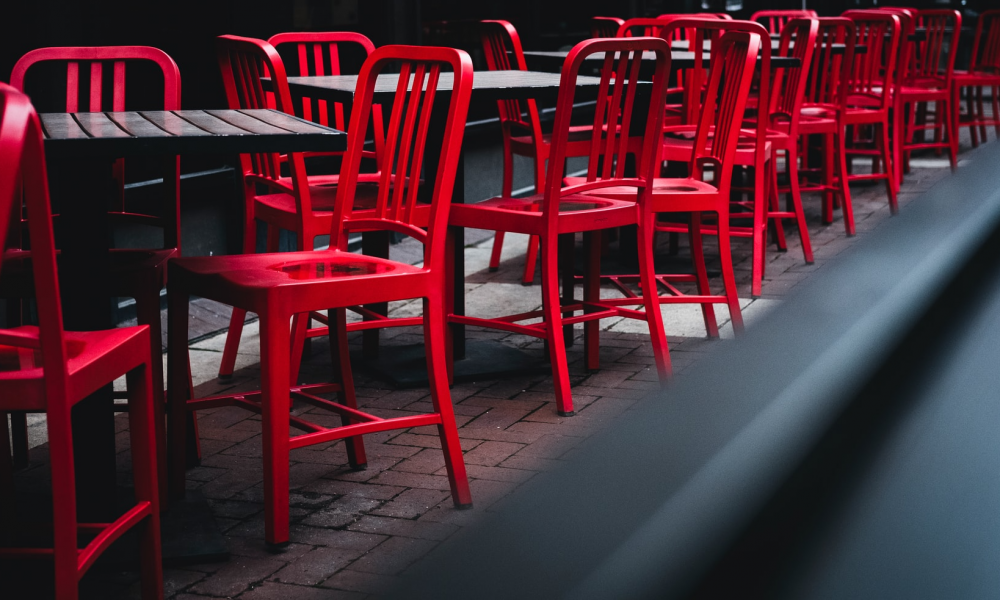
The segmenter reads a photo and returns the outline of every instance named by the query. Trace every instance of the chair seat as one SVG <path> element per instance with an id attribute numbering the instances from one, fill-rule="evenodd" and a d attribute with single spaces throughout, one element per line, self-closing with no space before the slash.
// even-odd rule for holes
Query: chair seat
<path id="1" fill-rule="evenodd" d="M 266 222 L 273 223 L 283 228 L 295 230 L 300 218 L 297 212 L 294 197 L 290 194 L 279 193 L 255 196 L 255 215 Z M 336 205 L 337 183 L 315 184 L 310 177 L 310 196 L 315 227 L 324 231 L 329 230 Z M 378 182 L 359 182 L 356 187 L 355 198 L 351 218 L 368 218 L 376 206 L 378 190 Z M 416 207 L 417 225 L 425 227 L 429 218 L 430 204 L 418 203 Z"/>
<path id="2" fill-rule="evenodd" d="M 694 210 L 710 210 L 709 205 L 717 200 L 719 196 L 719 191 L 714 185 L 694 178 L 655 178 L 653 188 L 653 212 L 676 212 Z M 635 198 L 637 191 L 636 187 L 622 186 L 616 186 L 582 193 L 586 195 L 616 200 L 624 200 L 630 198 Z M 577 185 L 585 182 L 585 178 L 579 177 L 569 177 L 564 180 L 565 185 Z"/>
<path id="3" fill-rule="evenodd" d="M 64 331 L 71 398 L 73 404 L 142 363 L 149 352 L 148 326 L 138 326 L 86 332 Z M 41 365 L 41 352 L 3 344 L 4 341 L 11 342 L 10 336 L 37 346 L 40 329 L 36 326 L 21 326 L 0 331 L 0 382 L 4 387 L 3 397 L 0 401 L 0 410 L 41 411 L 47 409 L 43 371 Z"/>
<path id="4" fill-rule="evenodd" d="M 569 133 L 569 142 L 589 142 L 592 135 L 592 126 L 571 126 Z M 525 136 L 511 136 L 512 148 L 516 147 L 515 153 L 521 153 L 520 150 L 526 147 L 534 147 L 534 142 L 532 136 L 529 135 Z M 545 145 L 551 145 L 552 141 L 552 134 L 551 133 L 544 133 L 542 137 L 542 143 Z"/>
<path id="5" fill-rule="evenodd" d="M 162 287 L 166 285 L 166 266 L 168 261 L 178 255 L 177 249 L 172 248 L 164 249 L 112 249 L 109 254 L 109 275 L 108 279 L 112 295 L 131 297 L 148 290 L 142 288 L 152 285 Z M 22 298 L 33 296 L 34 287 L 30 251 L 7 250 L 3 259 L 3 275 L 0 279 L 1 297 Z M 58 262 L 63 262 L 61 253 Z"/>
<path id="6" fill-rule="evenodd" d="M 693 147 L 693 139 L 695 135 L 695 127 L 672 127 L 665 129 L 661 156 L 663 160 L 683 162 L 690 161 Z M 751 166 L 755 164 L 756 158 L 756 131 L 752 129 L 741 129 L 740 137 L 734 155 L 735 164 L 743 166 Z M 772 150 L 772 143 L 778 141 L 778 137 L 784 138 L 780 141 L 782 149 L 786 147 L 788 135 L 775 132 L 775 139 L 769 135 L 765 145 L 765 156 L 770 157 Z"/>
<path id="7" fill-rule="evenodd" d="M 430 279 L 426 269 L 386 259 L 332 249 L 319 251 L 307 251 L 204 257 L 180 258 L 170 262 L 171 290 L 176 285 L 185 293 L 209 298 L 240 308 L 260 313 L 266 304 L 272 304 L 280 298 L 291 313 L 297 313 L 339 307 L 420 297 L 424 294 Z"/>
<path id="8" fill-rule="evenodd" d="M 956 70 L 953 75 L 953 80 L 954 84 L 959 86 L 980 85 L 1000 85 L 1000 73 L 993 73 L 981 71 L 960 71 Z"/>
<path id="9" fill-rule="evenodd" d="M 545 225 L 542 211 L 543 195 L 538 194 L 523 198 L 494 198 L 475 204 L 452 204 L 449 222 L 451 225 L 481 229 L 539 235 L 544 232 Z M 559 208 L 558 233 L 584 231 L 623 226 L 637 223 L 638 215 L 635 187 L 628 200 L 616 200 L 588 194 L 571 194 L 561 198 Z"/>

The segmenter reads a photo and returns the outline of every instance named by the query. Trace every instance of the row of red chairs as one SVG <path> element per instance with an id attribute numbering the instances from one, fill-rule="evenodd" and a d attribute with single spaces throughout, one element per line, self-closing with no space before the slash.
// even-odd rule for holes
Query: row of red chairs
<path id="1" fill-rule="evenodd" d="M 774 151 L 786 151 L 788 170 L 804 152 L 793 127 L 797 118 L 800 135 L 823 134 L 837 149 L 837 165 L 824 165 L 823 191 L 840 193 L 847 224 L 850 210 L 847 163 L 847 125 L 880 124 L 883 138 L 877 149 L 891 198 L 895 188 L 888 136 L 889 110 L 902 96 L 889 91 L 893 60 L 911 60 L 910 51 L 900 50 L 900 16 L 858 11 L 836 19 L 795 18 L 783 24 L 779 53 L 798 56 L 802 68 L 772 75 L 765 64 L 755 100 L 758 116 L 748 120 L 744 112 L 758 53 L 770 54 L 764 28 L 724 19 L 660 19 L 656 37 L 682 37 L 695 47 L 712 40 L 711 67 L 685 73 L 681 112 L 688 121 L 668 124 L 669 142 L 660 142 L 671 114 L 668 104 L 669 45 L 646 37 L 591 40 L 576 47 L 568 56 L 547 155 L 549 163 L 534 197 L 513 199 L 507 183 L 501 197 L 475 205 L 448 206 L 471 83 L 471 63 L 463 52 L 441 49 L 375 49 L 362 37 L 327 39 L 320 34 L 273 41 L 295 44 L 298 56 L 329 57 L 329 61 L 301 61 L 334 74 L 337 42 L 354 41 L 371 54 L 362 71 L 350 124 L 344 123 L 343 108 L 314 101 L 299 114 L 350 131 L 339 175 L 308 175 L 302 154 L 242 156 L 248 210 L 247 237 L 253 239 L 254 218 L 268 224 L 270 240 L 283 228 L 297 233 L 300 253 L 228 256 L 178 259 L 179 248 L 162 261 L 170 272 L 170 482 L 183 490 L 186 413 L 201 408 L 235 404 L 263 413 L 267 541 L 278 544 L 288 541 L 288 450 L 295 447 L 345 438 L 352 466 L 365 465 L 363 433 L 435 423 L 439 427 L 456 506 L 471 503 L 448 393 L 445 338 L 449 281 L 445 279 L 446 223 L 532 234 L 542 241 L 543 311 L 497 319 L 452 316 L 452 320 L 543 337 L 551 352 L 559 412 L 573 412 L 562 326 L 584 322 L 587 366 L 597 368 L 598 319 L 616 315 L 647 320 L 661 378 L 669 374 L 669 355 L 658 306 L 670 297 L 641 292 L 670 286 L 651 267 L 655 215 L 688 211 L 696 215 L 684 230 L 691 234 L 699 294 L 688 298 L 710 309 L 712 303 L 726 302 L 736 325 L 741 324 L 728 248 L 722 249 L 725 295 L 710 295 L 700 238 L 707 231 L 728 245 L 731 174 L 737 164 L 757 167 L 751 235 L 763 235 L 768 218 L 795 218 L 806 240 L 800 202 L 792 189 L 795 211 L 778 212 Z M 47 255 L 51 230 L 38 120 L 20 93 L 3 87 L 1 202 L 24 202 L 32 243 L 35 297 L 56 298 L 54 306 L 39 307 L 40 327 L 4 331 L 2 343 L 14 359 L 0 384 L 46 386 L 44 399 L 0 405 L 0 411 L 49 410 L 51 433 L 63 437 L 56 445 L 61 493 L 72 489 L 72 448 L 68 407 L 100 385 L 129 372 L 134 462 L 147 466 L 145 478 L 137 478 L 137 506 L 114 523 L 88 527 L 102 532 L 81 552 L 77 550 L 75 513 L 57 501 L 57 585 L 66 595 L 99 552 L 127 527 L 140 523 L 144 529 L 144 564 L 159 564 L 153 548 L 157 503 L 155 456 L 163 453 L 162 384 L 156 381 L 158 340 L 145 326 L 84 335 L 61 332 L 53 250 Z M 391 325 L 424 325 L 434 408 L 428 415 L 385 420 L 357 409 L 346 348 L 347 308 L 415 297 L 425 297 L 423 318 L 392 321 Z M 261 315 L 262 392 L 193 400 L 187 365 L 187 299 L 191 293 L 213 298 Z M 429 204 L 417 201 L 426 131 L 404 126 L 432 108 L 435 99 L 418 85 L 401 90 L 387 122 L 371 101 L 374 76 L 391 61 L 401 61 L 416 81 L 434 80 L 443 68 L 456 74 L 455 92 L 450 96 L 448 135 Z M 225 36 L 219 41 L 219 60 L 231 108 L 273 107 L 294 114 L 283 65 L 273 45 L 263 41 Z M 623 299 L 601 299 L 599 266 L 600 230 L 634 224 L 640 231 L 639 284 L 616 278 Z M 310 311 L 331 309 L 328 320 L 336 383 L 301 387 L 295 374 Z M 345 252 L 347 232 L 379 229 L 406 233 L 426 244 L 426 260 L 421 268 Z M 576 77 L 587 54 L 609 52 L 601 74 L 611 93 L 601 99 L 593 124 L 583 127 L 570 126 Z M 587 255 L 583 302 L 559 287 L 559 235 L 584 231 Z M 642 135 L 631 135 L 632 104 L 642 51 L 656 53 L 653 99 Z M 330 428 L 289 416 L 291 398 L 339 412 L 345 426 Z M 987 45 L 966 82 L 989 86 L 997 48 Z M 657 176 L 665 151 L 688 160 L 689 177 L 671 179 Z M 72 82 L 81 64 L 160 56 L 146 48 L 140 56 L 66 56 Z M 564 179 L 565 157 L 589 156 L 587 176 Z M 74 360 L 108 367 L 88 372 L 86 381 L 73 388 Z M 0 489 L 8 489 L 10 461 L 0 454 Z M 330 250 L 312 251 L 314 236 L 331 233 Z M 626 176 L 624 155 L 636 155 L 637 176 Z M 160 60 L 165 81 L 179 80 L 175 67 Z M 852 61 L 854 43 L 866 44 L 866 59 Z M 718 214 L 714 228 L 702 227 L 701 212 Z M 270 74 L 275 93 L 265 94 L 258 80 Z M 362 173 L 362 158 L 375 159 L 378 169 Z M 149 591 L 157 587 L 156 573 L 145 578 Z M 521 326 L 517 321 L 539 317 L 543 322 Z M 374 153 L 363 148 L 368 138 L 376 140 Z M 307 433 L 289 438 L 289 425 Z M 977 28 L 977 45 L 988 19 Z M 335 403 L 318 394 L 337 394 Z"/>
<path id="2" fill-rule="evenodd" d="M 641 226 L 642 287 L 655 290 L 652 263 L 652 211 L 673 196 L 701 200 L 724 197 L 761 38 L 748 32 L 729 32 L 716 43 L 695 139 L 694 177 L 668 182 L 655 177 L 670 61 L 670 46 L 658 38 L 585 41 L 571 51 L 560 88 L 549 186 L 537 196 L 515 202 L 508 198 L 452 207 L 450 200 L 471 89 L 472 63 L 464 52 L 443 48 L 386 47 L 373 51 L 361 70 L 339 176 L 324 183 L 335 189 L 328 250 L 312 250 L 305 238 L 301 252 L 172 259 L 168 262 L 170 300 L 169 451 L 157 452 L 163 404 L 154 380 L 149 325 L 83 334 L 65 333 L 61 326 L 55 252 L 40 125 L 25 96 L 7 85 L 0 87 L 3 115 L 0 127 L 2 215 L 9 216 L 24 206 L 40 325 L 3 331 L 3 350 L 16 359 L 4 362 L 2 411 L 47 411 L 56 501 L 54 514 L 57 597 L 75 598 L 77 581 L 104 549 L 127 528 L 139 525 L 142 530 L 145 597 L 162 596 L 158 540 L 157 454 L 170 463 L 169 479 L 175 491 L 183 489 L 186 414 L 201 408 L 235 404 L 263 414 L 266 540 L 274 545 L 288 542 L 288 453 L 291 448 L 346 439 L 351 464 L 360 468 L 366 463 L 362 435 L 389 429 L 436 425 L 440 433 L 456 506 L 469 506 L 471 499 L 448 390 L 445 339 L 450 280 L 445 279 L 448 222 L 473 226 L 496 220 L 541 236 L 547 275 L 542 324 L 515 329 L 549 341 L 561 412 L 572 414 L 562 326 L 585 321 L 596 359 L 596 318 L 622 316 L 647 320 L 661 376 L 670 371 L 658 300 L 653 293 L 605 303 L 599 298 L 599 264 L 591 260 L 584 301 L 563 305 L 559 294 L 556 259 L 559 233 L 590 232 L 625 225 Z M 360 411 L 355 400 L 346 343 L 347 307 L 423 297 L 424 317 L 393 324 L 423 324 L 434 407 L 429 414 L 386 419 Z M 80 525 L 76 520 L 69 409 L 76 402 L 126 372 L 138 504 L 113 523 Z M 213 298 L 261 315 L 262 388 L 260 393 L 192 399 L 187 353 L 188 297 L 193 294 Z M 270 107 L 293 112 L 282 64 L 272 45 L 260 40 L 225 35 L 219 39 L 219 62 L 231 107 Z M 590 131 L 587 177 L 563 183 L 560 171 L 568 144 L 577 73 L 588 55 L 606 52 L 601 85 L 608 89 Z M 290 319 L 327 309 L 336 382 L 302 387 L 293 380 Z M 265 183 L 273 205 L 309 207 L 311 186 L 301 154 L 244 156 L 246 187 Z M 417 267 L 345 251 L 349 231 L 387 230 L 410 235 L 425 245 L 425 263 Z M 427 148 L 427 128 L 410 126 L 425 121 L 439 98 L 433 91 L 442 70 L 455 73 L 436 175 L 422 179 L 420 170 Z M 402 64 L 402 77 L 415 76 L 409 86 L 400 86 L 388 120 L 378 124 L 372 100 L 375 78 L 391 63 Z M 657 54 L 651 102 L 639 135 L 631 125 L 643 51 Z M 293 398 L 340 414 L 342 427 L 327 427 L 289 414 Z M 363 177 L 361 163 L 370 130 L 379 130 L 378 170 Z M 156 54 L 147 49 L 123 48 L 113 56 L 97 52 L 90 65 L 109 59 L 115 65 Z M 12 486 L 6 445 L 0 461 L 0 497 L 7 498 Z M 76 48 L 65 57 L 73 74 L 86 60 Z M 625 156 L 631 154 L 640 166 L 638 176 L 625 176 Z M 82 551 L 77 548 L 77 530 L 97 535 Z M 476 322 L 515 331 L 513 320 Z M 40 550 L 2 549 L 3 556 L 37 554 Z M 259 78 L 270 75 L 275 93 L 265 94 Z M 701 171 L 711 170 L 717 185 L 702 182 Z M 430 202 L 421 202 L 420 188 L 431 185 Z M 360 188 L 371 182 L 372 205 Z M 562 319 L 564 311 L 584 312 L 581 317 Z M 289 426 L 306 432 L 290 438 Z M 336 403 L 319 395 L 336 394 Z"/>

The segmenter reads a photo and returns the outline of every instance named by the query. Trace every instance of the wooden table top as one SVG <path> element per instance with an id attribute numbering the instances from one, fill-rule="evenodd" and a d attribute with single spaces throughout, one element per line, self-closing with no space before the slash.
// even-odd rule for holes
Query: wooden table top
<path id="1" fill-rule="evenodd" d="M 525 51 L 524 55 L 530 66 L 534 64 L 540 68 L 559 69 L 567 56 L 569 51 Z M 686 50 L 671 49 L 671 69 L 684 69 L 693 67 L 695 57 L 694 53 Z M 772 66 L 785 68 L 799 66 L 800 62 L 796 57 L 775 57 L 771 59 Z M 604 60 L 604 53 L 597 52 L 585 58 L 587 62 Z M 655 61 L 655 52 L 643 52 L 643 60 Z M 709 64 L 709 53 L 704 53 L 705 65 Z"/>
<path id="2" fill-rule="evenodd" d="M 473 78 L 473 97 L 478 101 L 498 100 L 502 99 L 555 98 L 558 93 L 560 78 L 559 73 L 531 71 L 475 71 Z M 350 101 L 353 97 L 357 83 L 357 75 L 288 77 L 288 84 L 293 95 L 323 98 L 336 101 Z M 384 101 L 395 94 L 398 81 L 398 74 L 384 73 L 379 76 L 375 86 L 375 102 Z M 438 85 L 438 92 L 450 92 L 453 84 L 453 73 L 441 73 Z M 580 76 L 577 81 L 578 87 L 590 87 L 596 89 L 600 82 L 598 77 Z M 264 83 L 269 84 L 268 78 L 263 78 Z"/>
<path id="3" fill-rule="evenodd" d="M 275 110 L 202 110 L 48 113 L 40 114 L 47 154 L 93 156 L 176 155 L 190 153 L 235 153 L 342 150 L 346 148 L 346 133 L 319 125 Z"/>

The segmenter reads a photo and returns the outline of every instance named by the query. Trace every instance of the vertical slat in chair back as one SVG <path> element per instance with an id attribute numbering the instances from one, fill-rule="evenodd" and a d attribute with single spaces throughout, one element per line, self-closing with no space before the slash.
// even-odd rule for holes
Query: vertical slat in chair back
<path id="1" fill-rule="evenodd" d="M 149 61 L 155 63 L 162 70 L 164 87 L 163 110 L 175 110 L 180 108 L 180 77 L 177 65 L 165 52 L 155 48 L 143 46 L 109 46 L 105 47 L 54 47 L 37 49 L 27 53 L 18 60 L 11 74 L 10 84 L 17 89 L 24 90 L 25 77 L 31 67 L 44 62 L 64 62 L 67 68 L 66 89 L 66 112 L 80 112 L 80 95 L 86 93 L 85 112 L 125 111 L 125 87 L 126 63 L 133 61 Z M 104 92 L 106 66 L 112 74 L 111 83 L 111 103 L 107 102 Z"/>
<path id="2" fill-rule="evenodd" d="M 863 10 L 845 11 L 843 16 L 854 21 L 856 31 L 855 44 L 867 46 L 864 54 L 855 54 L 851 76 L 848 82 L 847 103 L 852 106 L 881 110 L 888 110 L 890 98 L 890 91 L 895 80 L 895 70 L 901 33 L 900 21 L 898 16 L 885 11 Z"/>
<path id="3" fill-rule="evenodd" d="M 501 20 L 486 20 L 479 23 L 482 46 L 488 70 L 492 71 L 513 70 L 527 70 L 523 50 L 518 33 L 511 23 Z M 507 127 L 514 125 L 530 130 L 535 139 L 540 139 L 541 129 L 536 102 L 530 99 L 525 102 L 527 115 L 526 119 L 520 102 L 515 99 L 498 100 L 498 107 L 502 126 Z"/>
<path id="4" fill-rule="evenodd" d="M 815 10 L 764 10 L 758 11 L 752 14 L 749 20 L 760 23 L 767 29 L 770 34 L 781 34 L 784 28 L 791 20 L 801 18 L 816 18 L 817 14 Z"/>
<path id="5" fill-rule="evenodd" d="M 160 69 L 163 85 L 163 102 L 157 107 L 167 111 L 181 109 L 181 83 L 179 70 L 174 60 L 162 50 L 145 46 L 103 46 L 99 47 L 52 47 L 33 50 L 21 57 L 12 71 L 10 84 L 17 89 L 25 92 L 25 81 L 29 71 L 41 63 L 66 63 L 65 112 L 121 112 L 126 110 L 126 65 L 130 63 L 153 63 Z M 162 227 L 166 247 L 180 248 L 178 191 L 175 186 L 173 197 L 168 199 L 162 215 L 155 215 L 132 212 L 126 209 L 124 190 L 124 160 L 118 160 L 114 167 L 114 176 L 117 181 L 116 205 L 113 211 L 128 218 Z M 111 73 L 110 83 L 111 99 L 109 103 L 104 92 L 107 71 Z M 85 110 L 81 110 L 81 95 L 86 95 Z M 176 176 L 180 173 L 175 166 Z"/>
<path id="6" fill-rule="evenodd" d="M 798 59 L 798 66 L 776 69 L 772 85 L 770 119 L 772 123 L 776 119 L 788 120 L 790 134 L 794 137 L 797 133 L 797 127 L 816 42 L 819 24 L 815 18 L 795 18 L 788 21 L 782 29 L 778 56 L 790 56 Z"/>
<path id="7" fill-rule="evenodd" d="M 616 17 L 608 17 L 596 16 L 591 18 L 591 38 L 611 38 L 616 37 L 618 30 L 624 22 L 624 20 Z"/>
<path id="8" fill-rule="evenodd" d="M 958 11 L 945 9 L 918 10 L 916 17 L 917 26 L 925 29 L 926 37 L 924 41 L 915 44 L 913 74 L 920 79 L 938 81 L 940 86 L 948 89 L 951 81 L 961 28 L 962 17 Z"/>
<path id="9" fill-rule="evenodd" d="M 217 56 L 229 109 L 274 109 L 294 115 L 293 107 L 283 63 L 273 46 L 263 40 L 227 35 L 217 37 Z M 281 159 L 277 153 L 241 154 L 241 164 L 244 175 L 254 175 L 266 180 L 277 181 L 281 175 Z M 293 185 L 297 212 L 307 220 L 311 215 L 311 206 L 303 158 L 300 153 L 290 153 L 287 158 Z M 271 90 L 266 93 L 261 77 L 270 77 Z"/>
<path id="10" fill-rule="evenodd" d="M 975 37 L 969 65 L 969 70 L 973 72 L 984 72 L 994 74 L 1000 74 L 1000 9 L 991 9 L 980 14 L 977 24 Z"/>
<path id="11" fill-rule="evenodd" d="M 748 31 L 726 31 L 719 41 L 713 45 L 709 77 L 692 152 L 691 174 L 695 177 L 704 178 L 706 167 L 711 167 L 715 184 L 723 195 L 728 194 L 736 147 L 738 141 L 746 103 L 762 43 L 762 36 Z"/>
<path id="12" fill-rule="evenodd" d="M 663 39 L 650 37 L 589 39 L 579 43 L 569 52 L 562 71 L 553 132 L 552 145 L 542 210 L 549 224 L 554 226 L 562 196 L 580 191 L 620 185 L 627 182 L 647 190 L 659 161 L 659 147 L 666 90 L 669 75 L 670 53 L 669 45 Z M 567 152 L 574 99 L 576 95 L 579 72 L 586 58 L 597 53 L 604 53 L 589 146 L 586 183 L 566 188 L 562 187 L 564 162 Z M 656 53 L 651 89 L 640 93 L 640 69 L 644 52 Z M 638 177 L 625 177 L 626 158 L 628 154 L 635 154 Z M 633 123 L 639 108 L 647 109 L 644 119 Z M 634 127 L 645 126 L 643 137 L 637 139 Z M 634 143 L 638 140 L 642 145 L 637 149 Z"/>
<path id="13" fill-rule="evenodd" d="M 276 34 L 267 41 L 281 54 L 284 47 L 291 47 L 294 60 L 285 62 L 286 75 L 309 76 L 333 76 L 342 74 L 341 61 L 343 46 L 351 45 L 360 47 L 366 57 L 374 51 L 374 44 L 363 34 L 352 32 L 292 32 Z M 343 104 L 303 97 L 297 114 L 302 118 L 341 130 L 346 130 L 346 124 Z"/>
<path id="14" fill-rule="evenodd" d="M 803 102 L 803 106 L 821 106 L 840 110 L 846 101 L 847 83 L 849 79 L 854 59 L 856 35 L 854 22 L 849 19 L 841 17 L 825 17 L 818 19 L 818 29 Z M 834 45 L 844 45 L 843 51 L 838 51 Z"/>
<path id="15" fill-rule="evenodd" d="M 63 392 L 67 383 L 67 351 L 63 337 L 62 317 L 55 249 L 41 126 L 37 114 L 26 96 L 11 86 L 0 83 L 0 102 L 2 109 L 0 120 L 0 207 L 1 219 L 6 219 L 23 200 L 27 213 L 32 246 L 32 262 L 43 366 L 47 390 L 62 388 Z M 64 394 L 53 394 L 52 398 L 66 398 Z M 0 237 L 7 232 L 7 226 L 0 229 Z"/>
<path id="16" fill-rule="evenodd" d="M 442 268 L 448 210 L 452 196 L 472 85 L 472 64 L 468 54 L 461 50 L 434 47 L 386 46 L 375 50 L 364 64 L 358 79 L 349 129 L 348 147 L 342 163 L 330 247 L 346 248 L 348 230 L 382 229 L 399 232 L 413 237 L 425 245 L 425 268 Z M 398 64 L 400 68 L 396 90 L 388 120 L 384 154 L 374 216 L 352 219 L 351 214 L 366 132 L 369 124 L 374 86 L 379 75 L 389 64 Z M 434 182 L 430 195 L 432 212 L 425 231 L 415 221 L 415 210 L 421 197 L 420 178 L 427 151 L 437 149 L 428 145 L 431 127 L 440 123 L 431 119 L 436 103 L 443 98 L 447 100 L 447 115 L 444 121 L 436 173 L 428 173 L 428 180 L 433 174 Z M 441 80 L 449 75 L 453 78 L 451 93 L 437 89 Z"/>

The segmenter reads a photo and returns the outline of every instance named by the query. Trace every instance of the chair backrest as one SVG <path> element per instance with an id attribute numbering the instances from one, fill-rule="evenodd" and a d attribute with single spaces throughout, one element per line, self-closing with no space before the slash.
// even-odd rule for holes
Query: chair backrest
<path id="1" fill-rule="evenodd" d="M 787 23 L 793 19 L 804 18 L 815 18 L 818 16 L 815 10 L 761 10 L 756 12 L 751 15 L 750 20 L 756 22 L 760 23 L 772 34 L 780 34 Z"/>
<path id="2" fill-rule="evenodd" d="M 676 39 L 678 31 L 686 31 L 685 35 L 691 49 L 705 48 L 706 42 L 712 49 L 725 32 L 738 31 L 756 34 L 762 40 L 769 40 L 769 33 L 758 23 L 747 21 L 691 18 L 684 17 L 672 19 L 662 19 L 666 22 L 660 34 L 668 40 Z M 704 90 L 707 81 L 709 70 L 705 67 L 704 52 L 694 52 L 694 65 L 684 72 L 684 100 L 685 122 L 691 124 L 698 122 Z M 771 43 L 764 44 L 759 41 L 754 46 L 760 50 L 759 106 L 770 106 L 771 76 Z M 766 128 L 758 128 L 758 147 L 763 148 L 766 143 Z"/>
<path id="3" fill-rule="evenodd" d="M 348 147 L 342 162 L 330 242 L 331 247 L 347 248 L 348 230 L 389 230 L 411 236 L 424 244 L 424 267 L 444 276 L 446 229 L 473 82 L 472 59 L 464 51 L 442 47 L 385 46 L 374 51 L 364 64 L 358 78 L 348 135 Z M 371 217 L 355 218 L 351 216 L 376 81 L 379 75 L 391 65 L 399 66 L 398 82 L 387 125 L 385 147 L 374 213 Z M 435 180 L 430 195 L 431 211 L 426 230 L 415 224 L 417 203 L 421 196 L 420 176 L 427 150 L 438 150 L 437 171 L 426 178 Z M 447 110 L 438 147 L 436 140 L 429 141 L 434 105 L 443 95 L 447 100 Z M 438 91 L 437 86 L 450 76 L 453 80 L 450 94 Z"/>
<path id="4" fill-rule="evenodd" d="M 622 185 L 638 185 L 640 189 L 637 199 L 647 197 L 658 166 L 663 113 L 670 68 L 670 47 L 663 39 L 648 37 L 591 39 L 578 43 L 568 54 L 562 70 L 542 209 L 548 226 L 554 229 L 559 212 L 559 201 L 563 196 L 582 191 Z M 589 143 L 586 183 L 563 188 L 562 183 L 570 128 L 579 72 L 586 58 L 596 53 L 603 53 L 599 87 Z M 644 52 L 656 53 L 648 106 L 635 103 L 644 93 L 639 91 L 643 79 L 640 70 Z M 635 154 L 633 125 L 645 127 L 637 159 L 637 177 L 627 178 L 625 172 L 627 154 Z M 633 119 L 641 118 L 637 108 L 647 108 L 644 122 L 633 123 Z"/>
<path id="5" fill-rule="evenodd" d="M 33 67 L 42 63 L 62 63 L 66 65 L 65 112 L 120 112 L 126 110 L 126 66 L 131 63 L 145 63 L 157 66 L 163 77 L 163 102 L 158 108 L 165 110 L 177 110 L 181 108 L 181 82 L 178 66 L 165 52 L 156 48 L 143 46 L 104 46 L 100 47 L 48 47 L 30 51 L 18 60 L 11 74 L 10 85 L 24 92 L 26 76 Z M 166 203 L 160 215 L 143 214 L 126 209 L 124 190 L 124 160 L 119 160 L 115 163 L 113 175 L 117 182 L 116 203 L 111 214 L 125 220 L 163 228 L 165 247 L 180 248 L 179 218 L 179 164 L 173 160 L 173 181 L 168 183 Z M 104 92 L 110 87 L 110 98 Z"/>
<path id="6" fill-rule="evenodd" d="M 64 341 L 61 306 L 51 214 L 41 126 L 37 114 L 26 96 L 11 86 L 0 83 L 0 190 L 0 222 L 10 217 L 12 210 L 20 206 L 22 199 L 27 211 L 32 248 L 32 264 L 40 334 L 39 338 L 8 330 L 0 330 L 0 343 L 41 351 L 46 389 L 50 403 L 67 398 L 67 349 Z M 0 381 L 16 379 L 25 373 L 0 373 Z M 7 227 L 0 227 L 0 239 L 7 231 Z"/>
<path id="7" fill-rule="evenodd" d="M 479 23 L 480 36 L 488 70 L 492 71 L 503 70 L 527 70 L 523 50 L 518 33 L 511 23 L 501 20 L 486 20 Z M 498 100 L 498 107 L 501 126 L 508 129 L 515 128 L 523 130 L 531 135 L 537 144 L 541 143 L 542 137 L 539 115 L 536 102 L 530 99 L 525 102 L 527 120 L 524 119 L 521 103 L 517 100 Z"/>
<path id="8" fill-rule="evenodd" d="M 258 109 L 271 108 L 294 115 L 293 106 L 283 63 L 273 46 L 263 40 L 227 35 L 217 37 L 217 57 L 223 81 L 228 107 L 232 109 Z M 281 173 L 280 167 L 283 161 L 277 153 L 241 154 L 240 159 L 247 194 L 252 196 L 254 183 L 260 183 L 292 193 L 295 199 L 297 213 L 305 220 L 311 218 L 311 204 L 303 158 L 300 153 L 288 153 L 287 163 L 293 183 L 292 189 L 277 183 Z M 265 91 L 261 77 L 270 77 L 271 91 Z"/>
<path id="9" fill-rule="evenodd" d="M 983 72 L 995 74 L 1000 73 L 1000 9 L 993 9 L 982 12 L 978 17 L 975 36 L 969 64 L 969 72 Z"/>
<path id="10" fill-rule="evenodd" d="M 289 32 L 274 35 L 267 40 L 279 53 L 288 52 L 295 60 L 285 62 L 286 74 L 298 76 L 326 76 L 341 75 L 341 57 L 345 46 L 356 46 L 362 50 L 366 58 L 375 50 L 374 44 L 364 35 L 354 32 Z M 331 112 L 326 101 L 307 98 L 302 98 L 300 108 L 298 115 L 302 118 L 341 130 L 347 130 L 342 103 L 332 103 L 334 108 Z"/>
<path id="11" fill-rule="evenodd" d="M 656 18 L 677 18 L 681 17 L 692 18 L 719 19 L 717 20 L 733 20 L 732 16 L 726 13 L 715 13 L 703 12 L 701 13 L 669 13 L 661 14 Z"/>
<path id="12" fill-rule="evenodd" d="M 819 24 L 816 18 L 807 17 L 791 19 L 782 28 L 779 45 L 778 56 L 798 58 L 799 66 L 776 69 L 772 80 L 770 96 L 769 119 L 768 127 L 772 127 L 779 121 L 787 122 L 790 136 L 795 140 L 807 81 L 815 48 Z"/>
<path id="13" fill-rule="evenodd" d="M 911 70 L 915 63 L 916 42 L 914 40 L 917 23 L 917 9 L 905 7 L 886 6 L 869 9 L 890 13 L 897 16 L 900 23 L 900 36 L 896 66 L 897 76 L 895 81 L 900 82 L 911 78 Z"/>
<path id="14" fill-rule="evenodd" d="M 624 22 L 624 20 L 616 17 L 610 17 L 596 16 L 591 18 L 591 38 L 611 38 L 615 37 L 619 28 Z"/>
<path id="15" fill-rule="evenodd" d="M 959 42 L 962 19 L 960 11 L 947 9 L 928 9 L 916 11 L 916 26 L 923 29 L 925 33 L 924 41 L 914 42 L 914 54 L 906 74 L 907 80 L 925 84 L 934 81 L 939 88 L 950 89 Z"/>
<path id="16" fill-rule="evenodd" d="M 690 169 L 691 177 L 704 179 L 706 167 L 711 167 L 714 183 L 722 195 L 728 195 L 730 185 L 735 152 L 739 138 L 747 99 L 761 48 L 769 45 L 768 36 L 744 30 L 727 30 L 720 39 L 713 43 L 710 70 L 694 141 Z"/>
<path id="17" fill-rule="evenodd" d="M 855 37 L 856 45 L 866 45 L 866 53 L 855 53 L 851 75 L 847 83 L 848 87 L 846 100 L 847 106 L 861 108 L 887 111 L 890 103 L 890 92 L 895 80 L 895 70 L 901 33 L 899 17 L 886 11 L 862 10 L 845 11 L 843 16 L 852 20 L 855 25 Z"/>
<path id="18" fill-rule="evenodd" d="M 847 83 L 851 76 L 855 51 L 856 29 L 853 21 L 843 17 L 824 17 L 819 19 L 814 51 L 809 70 L 803 102 L 803 106 L 821 106 L 834 109 L 841 112 L 846 103 Z M 845 46 L 841 52 L 836 49 L 840 45 Z"/>

